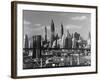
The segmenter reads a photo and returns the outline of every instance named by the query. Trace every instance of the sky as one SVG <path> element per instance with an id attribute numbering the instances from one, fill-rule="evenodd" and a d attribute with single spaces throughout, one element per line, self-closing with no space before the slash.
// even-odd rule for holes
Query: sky
<path id="1" fill-rule="evenodd" d="M 23 30 L 24 36 L 26 33 L 29 37 L 29 38 L 33 36 L 34 35 L 42 35 L 44 38 L 44 33 L 45 27 L 47 27 L 47 31 L 48 39 L 50 39 L 51 25 L 51 20 L 55 21 L 54 22 L 55 28 L 55 32 L 58 33 L 59 37 L 60 36 L 61 26 L 61 24 L 63 24 L 64 32 L 65 35 L 68 29 L 71 34 L 76 32 L 81 33 L 79 34 L 83 37 L 82 38 L 86 40 L 87 38 L 88 40 L 88 34 L 91 30 L 91 14 L 89 13 L 83 13 L 67 12 L 59 12 L 43 11 L 39 11 L 27 10 L 23 10 Z"/>

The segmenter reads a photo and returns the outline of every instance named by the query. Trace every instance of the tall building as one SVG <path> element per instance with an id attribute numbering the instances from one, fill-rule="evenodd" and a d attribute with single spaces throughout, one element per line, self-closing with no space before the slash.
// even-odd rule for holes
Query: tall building
<path id="1" fill-rule="evenodd" d="M 47 41 L 47 29 L 45 25 L 45 41 Z"/>
<path id="2" fill-rule="evenodd" d="M 72 48 L 72 38 L 69 32 L 69 30 L 67 30 L 67 32 L 65 42 L 65 48 L 69 48 L 67 49 Z"/>
<path id="3" fill-rule="evenodd" d="M 87 43 L 87 48 L 91 48 L 91 35 L 89 31 Z"/>
<path id="4" fill-rule="evenodd" d="M 51 22 L 51 48 L 53 44 L 53 42 L 55 39 L 55 28 L 53 20 Z"/>
<path id="5" fill-rule="evenodd" d="M 70 38 L 71 38 L 71 33 L 70 35 L 68 28 L 67 31 L 67 37 Z"/>
<path id="6" fill-rule="evenodd" d="M 55 39 L 56 43 L 55 42 L 56 45 L 55 46 L 57 49 L 58 45 L 57 41 L 59 38 L 57 33 L 55 38 L 57 39 Z"/>
<path id="7" fill-rule="evenodd" d="M 72 48 L 76 48 L 76 44 L 77 40 L 76 41 L 75 35 L 72 35 Z"/>
<path id="8" fill-rule="evenodd" d="M 37 35 L 36 38 L 36 56 L 37 58 L 41 58 L 41 35 Z"/>
<path id="9" fill-rule="evenodd" d="M 33 36 L 33 58 L 40 58 L 41 56 L 41 35 L 35 35 L 37 36 Z"/>
<path id="10" fill-rule="evenodd" d="M 80 37 L 80 34 L 76 32 L 75 31 L 74 36 L 76 40 L 76 48 L 79 48 L 79 44 L 78 41 Z"/>
<path id="11" fill-rule="evenodd" d="M 33 39 L 32 37 L 29 41 L 29 48 L 33 48 Z"/>
<path id="12" fill-rule="evenodd" d="M 26 33 L 25 38 L 25 48 L 29 48 L 28 36 Z"/>
<path id="13" fill-rule="evenodd" d="M 61 23 L 61 39 L 64 33 L 63 25 Z"/>
<path id="14" fill-rule="evenodd" d="M 25 50 L 25 53 L 28 54 L 29 54 L 29 49 L 28 51 L 29 45 L 28 35 L 26 33 L 25 38 L 25 46 L 24 44 L 25 48 L 24 46 Z"/>
<path id="15" fill-rule="evenodd" d="M 65 43 L 66 35 L 64 33 L 61 39 L 60 46 L 60 48 L 65 48 Z"/>
<path id="16" fill-rule="evenodd" d="M 36 36 L 33 36 L 33 56 L 31 57 L 36 58 Z"/>
<path id="17" fill-rule="evenodd" d="M 75 31 L 74 36 L 76 39 L 77 40 L 79 40 L 80 34 L 76 32 Z"/>
<path id="18" fill-rule="evenodd" d="M 89 31 L 88 35 L 88 39 L 92 40 L 91 39 L 91 33 Z"/>

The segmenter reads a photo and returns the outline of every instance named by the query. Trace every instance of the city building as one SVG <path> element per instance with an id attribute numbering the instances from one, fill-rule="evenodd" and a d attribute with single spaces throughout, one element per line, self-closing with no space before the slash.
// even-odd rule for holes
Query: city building
<path id="1" fill-rule="evenodd" d="M 76 43 L 77 41 L 74 35 L 72 35 L 72 48 L 76 48 Z"/>
<path id="2" fill-rule="evenodd" d="M 61 39 L 64 33 L 63 25 L 61 23 Z"/>
<path id="3" fill-rule="evenodd" d="M 67 49 L 72 48 L 72 38 L 70 32 L 69 34 L 69 30 L 67 30 L 66 39 L 65 40 L 65 44 L 64 48 L 69 48 Z"/>
<path id="4" fill-rule="evenodd" d="M 40 58 L 41 56 L 41 35 L 35 35 L 37 36 L 33 36 L 33 56 L 31 57 L 36 58 Z"/>
<path id="5" fill-rule="evenodd" d="M 80 34 L 76 32 L 75 31 L 73 39 L 74 43 L 74 47 L 72 48 L 79 48 L 79 44 L 78 41 L 80 37 Z"/>
<path id="6" fill-rule="evenodd" d="M 77 40 L 79 40 L 80 34 L 76 32 L 75 31 L 74 36 L 76 39 Z"/>
<path id="7" fill-rule="evenodd" d="M 24 46 L 25 50 L 25 54 L 29 55 L 27 54 L 29 54 L 29 49 L 28 51 L 29 45 L 28 35 L 26 33 L 25 38 Z"/>
<path id="8" fill-rule="evenodd" d="M 26 33 L 24 40 L 23 57 L 24 70 L 25 69 L 39 68 L 46 67 L 53 67 L 68 66 L 72 66 L 87 65 L 85 64 L 86 62 L 88 66 L 90 64 L 90 60 L 89 62 L 84 58 L 89 57 L 91 56 L 89 56 L 91 52 L 90 53 L 91 43 L 91 35 L 89 31 L 88 39 L 86 40 L 83 39 L 79 33 L 75 32 L 75 33 L 71 35 L 71 34 L 68 29 L 67 29 L 64 34 L 64 28 L 62 24 L 61 25 L 60 36 L 57 35 L 59 34 L 55 32 L 55 28 L 53 20 L 51 22 L 51 32 L 50 36 L 51 34 L 50 40 L 46 38 L 48 37 L 47 32 L 47 28 L 45 25 L 44 30 L 44 34 L 42 38 L 42 35 L 33 35 L 30 39 Z M 64 49 L 62 49 L 62 48 L 66 48 Z M 75 50 L 72 49 L 75 48 Z M 59 48 L 60 48 L 61 48 L 60 50 Z M 71 50 L 68 50 L 69 49 Z M 82 58 L 84 59 L 81 59 Z"/>
<path id="9" fill-rule="evenodd" d="M 51 48 L 53 44 L 53 42 L 55 39 L 55 28 L 53 20 L 51 22 Z"/>
<path id="10" fill-rule="evenodd" d="M 45 25 L 45 41 L 47 41 L 47 29 Z"/>
<path id="11" fill-rule="evenodd" d="M 91 35 L 89 31 L 87 43 L 87 48 L 91 48 Z"/>

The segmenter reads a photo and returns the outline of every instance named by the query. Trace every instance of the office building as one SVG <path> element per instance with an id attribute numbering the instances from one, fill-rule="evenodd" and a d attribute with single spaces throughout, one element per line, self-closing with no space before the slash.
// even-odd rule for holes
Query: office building
<path id="1" fill-rule="evenodd" d="M 61 23 L 61 39 L 64 33 L 63 25 Z"/>
<path id="2" fill-rule="evenodd" d="M 33 36 L 33 58 L 40 58 L 41 56 L 41 35 L 35 35 L 37 36 Z"/>
<path id="3" fill-rule="evenodd" d="M 55 28 L 53 20 L 51 22 L 51 48 L 53 44 L 53 42 L 55 39 Z"/>
<path id="4" fill-rule="evenodd" d="M 91 48 L 91 35 L 89 31 L 87 43 L 87 48 Z"/>
<path id="5" fill-rule="evenodd" d="M 25 50 L 25 54 L 29 55 L 27 54 L 29 54 L 29 49 L 28 51 L 29 47 L 29 43 L 28 36 L 26 33 L 25 37 L 25 41 L 24 44 L 25 42 L 24 46 Z"/>
<path id="6" fill-rule="evenodd" d="M 47 41 L 47 29 L 45 25 L 45 41 Z"/>

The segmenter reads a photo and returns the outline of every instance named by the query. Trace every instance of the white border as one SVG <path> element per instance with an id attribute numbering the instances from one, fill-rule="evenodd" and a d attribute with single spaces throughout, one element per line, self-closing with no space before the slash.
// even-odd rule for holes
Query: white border
<path id="1" fill-rule="evenodd" d="M 78 73 L 85 72 L 92 72 L 96 71 L 96 64 L 95 66 L 96 62 L 96 35 L 95 37 L 96 33 L 95 35 L 96 31 L 95 33 L 96 29 L 96 11 L 95 9 L 85 8 L 68 7 L 66 7 L 53 6 L 39 5 L 35 5 L 21 4 L 17 4 L 17 76 L 26 76 L 41 75 L 45 75 L 54 74 L 69 73 L 76 73 L 80 72 Z M 23 70 L 23 59 L 22 59 L 23 57 L 22 52 L 23 54 L 22 49 L 23 51 L 22 47 L 23 48 L 22 42 L 23 34 L 22 30 L 23 32 L 23 25 L 22 23 L 23 17 L 22 13 L 23 15 L 23 10 L 35 10 L 48 11 L 52 11 L 67 12 L 78 12 L 87 13 L 91 13 L 91 33 L 92 37 L 91 42 L 91 51 L 92 49 L 91 53 L 92 57 L 91 55 L 91 66 L 83 67 L 76 67 L 60 68 L 52 68 L 46 69 L 48 68 L 44 69 L 35 69 Z"/>

